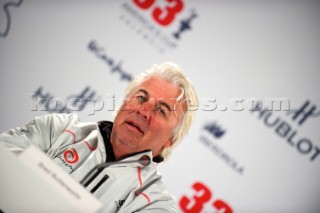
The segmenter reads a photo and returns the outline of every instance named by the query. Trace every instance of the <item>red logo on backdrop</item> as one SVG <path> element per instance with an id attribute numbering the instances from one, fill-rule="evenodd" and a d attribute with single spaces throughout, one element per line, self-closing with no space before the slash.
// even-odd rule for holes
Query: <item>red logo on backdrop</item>
<path id="1" fill-rule="evenodd" d="M 174 19 L 176 14 L 183 10 L 184 5 L 182 1 L 183 0 L 167 0 L 167 4 L 164 10 L 160 7 L 155 7 L 152 11 L 152 16 L 155 21 L 159 24 L 163 26 L 165 26 L 170 25 L 170 24 Z M 150 8 L 156 0 L 133 0 L 134 3 L 140 8 L 145 10 Z"/>
<path id="2" fill-rule="evenodd" d="M 69 163 L 72 164 L 76 163 L 79 159 L 78 153 L 77 153 L 76 149 L 72 148 L 70 149 L 65 151 L 64 154 L 64 160 Z"/>
<path id="3" fill-rule="evenodd" d="M 149 0 L 131 0 L 131 2 L 126 2 L 121 5 L 125 13 L 120 16 L 120 20 L 138 35 L 142 37 L 145 42 L 157 49 L 160 53 L 177 48 L 181 38 L 184 33 L 193 29 L 192 22 L 198 15 L 195 9 L 191 8 L 182 0 L 167 0 L 163 1 Z"/>
<path id="4" fill-rule="evenodd" d="M 186 213 L 200 213 L 206 203 L 209 202 L 212 197 L 212 195 L 211 191 L 207 186 L 200 182 L 195 182 L 192 186 L 193 191 L 194 189 L 194 194 L 191 198 L 186 195 L 182 196 L 179 203 L 181 210 Z M 213 212 L 229 213 L 233 213 L 233 211 L 229 204 L 228 204 L 224 201 L 220 199 L 219 199 L 212 201 L 212 207 L 213 205 L 215 211 Z"/>

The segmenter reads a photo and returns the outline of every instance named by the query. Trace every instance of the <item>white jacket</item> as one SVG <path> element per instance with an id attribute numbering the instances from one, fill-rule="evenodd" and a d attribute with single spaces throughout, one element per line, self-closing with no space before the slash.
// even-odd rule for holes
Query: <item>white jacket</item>
<path id="1" fill-rule="evenodd" d="M 14 152 L 18 152 L 23 150 L 27 147 L 32 144 L 36 146 L 44 152 L 65 171 L 69 173 L 76 180 L 80 182 L 94 167 L 105 162 L 113 156 L 113 151 L 107 151 L 109 142 L 108 140 L 112 127 L 112 123 L 103 127 L 107 131 L 102 130 L 98 123 L 86 123 L 80 122 L 76 114 L 50 114 L 42 116 L 35 117 L 35 119 L 22 127 L 8 130 L 0 135 L 0 142 L 5 144 L 8 148 Z M 156 163 L 152 162 L 147 166 L 143 166 L 138 163 L 117 164 L 111 165 L 103 169 L 86 188 L 89 191 L 104 204 L 100 212 L 122 212 L 126 213 L 131 212 L 178 212 L 175 198 L 167 192 L 161 179 L 161 175 L 157 172 Z M 133 155 L 120 161 L 138 160 L 142 155 L 148 155 L 152 160 L 152 152 L 147 150 Z"/>

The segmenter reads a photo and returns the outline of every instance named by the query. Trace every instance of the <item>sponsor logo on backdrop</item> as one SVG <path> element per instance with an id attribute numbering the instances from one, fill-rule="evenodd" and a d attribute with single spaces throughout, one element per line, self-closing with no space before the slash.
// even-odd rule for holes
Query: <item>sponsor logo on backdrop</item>
<path id="1" fill-rule="evenodd" d="M 316 112 L 315 112 L 317 108 L 316 105 L 312 105 L 309 100 L 308 100 L 304 102 L 304 103 L 299 109 L 288 112 L 288 114 L 292 114 L 292 120 L 298 122 L 299 126 L 301 126 L 308 118 L 313 117 L 317 117 L 320 115 L 320 111 Z"/>
<path id="2" fill-rule="evenodd" d="M 95 91 L 90 87 L 88 86 L 78 93 L 68 96 L 65 101 L 59 98 L 57 98 L 53 95 L 48 92 L 44 92 L 43 88 L 40 85 L 31 96 L 32 102 L 31 111 L 39 111 L 37 110 L 59 113 L 70 113 L 73 111 L 80 111 L 84 109 L 89 103 L 93 103 L 94 106 L 96 106 L 98 102 L 101 102 L 101 97 L 97 95 Z M 101 107 L 94 107 L 93 114 L 89 114 L 91 115 L 95 114 L 95 111 L 100 111 L 103 107 L 103 103 Z"/>
<path id="3" fill-rule="evenodd" d="M 214 122 L 210 123 L 209 123 L 204 126 L 204 129 L 208 131 L 212 136 L 216 138 L 220 138 L 225 134 L 226 130 L 225 130 L 217 124 Z"/>
<path id="4" fill-rule="evenodd" d="M 104 47 L 98 45 L 96 41 L 93 40 L 89 42 L 88 47 L 89 51 L 90 51 L 95 54 L 95 56 L 101 60 L 106 64 L 107 64 L 110 69 L 111 73 L 116 73 L 120 75 L 120 79 L 128 82 L 132 80 L 132 76 L 129 72 L 125 71 L 122 67 L 122 61 L 117 61 L 113 59 L 114 57 L 108 54 L 107 53 Z"/>
<path id="5" fill-rule="evenodd" d="M 133 32 L 143 39 L 147 43 L 161 53 L 177 48 L 185 34 L 193 29 L 193 22 L 198 16 L 196 9 L 188 7 L 188 1 L 178 0 L 157 1 L 153 0 L 132 0 L 124 2 L 121 6 L 122 12 L 119 19 Z"/>
<path id="6" fill-rule="evenodd" d="M 195 213 L 206 212 L 233 213 L 233 211 L 231 207 L 228 203 L 221 199 L 219 199 L 213 198 L 213 194 L 211 189 L 202 182 L 194 182 L 191 187 L 193 192 L 191 195 L 184 195 L 180 198 L 179 205 L 181 210 L 186 213 Z M 204 209 L 206 204 L 210 203 L 210 209 Z"/>
<path id="7" fill-rule="evenodd" d="M 244 166 L 239 163 L 235 158 L 234 156 L 227 152 L 222 148 L 218 145 L 217 140 L 219 140 L 223 137 L 226 132 L 226 131 L 222 126 L 217 124 L 217 122 L 213 122 L 205 124 L 203 130 L 200 135 L 200 142 L 208 148 L 211 152 L 213 154 L 221 160 L 229 167 L 235 172 L 241 176 L 244 172 Z"/>
<path id="8" fill-rule="evenodd" d="M 0 2 L 1 6 L 0 15 L 0 19 L 5 20 L 1 22 L 0 23 L 3 25 L 0 25 L 0 37 L 6 37 L 8 34 L 10 30 L 12 19 L 11 21 L 11 16 L 10 12 L 9 7 L 19 7 L 22 3 L 23 0 L 18 0 L 20 1 L 2 1 Z"/>
<path id="9" fill-rule="evenodd" d="M 273 112 L 266 108 L 259 109 L 258 111 L 252 111 L 252 114 L 258 115 L 258 119 L 262 121 L 265 127 L 272 129 L 277 136 L 286 141 L 289 146 L 295 150 L 299 154 L 308 158 L 310 162 L 314 162 L 319 156 L 320 152 L 320 148 L 307 136 L 300 135 L 299 131 L 308 120 L 319 117 L 320 113 L 320 110 L 317 110 L 317 106 L 307 99 L 302 105 L 302 106 L 297 109 L 292 110 L 287 113 L 283 116 L 276 116 Z"/>

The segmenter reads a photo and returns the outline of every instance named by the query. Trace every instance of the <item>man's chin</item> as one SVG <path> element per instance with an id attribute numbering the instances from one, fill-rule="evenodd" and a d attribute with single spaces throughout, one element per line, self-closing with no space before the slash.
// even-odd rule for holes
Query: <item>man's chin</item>
<path id="1" fill-rule="evenodd" d="M 128 149 L 132 150 L 137 148 L 137 144 L 139 144 L 138 142 L 131 137 L 129 138 L 127 138 L 119 139 L 120 144 L 117 145 L 120 146 L 118 145 L 122 146 L 124 149 Z"/>

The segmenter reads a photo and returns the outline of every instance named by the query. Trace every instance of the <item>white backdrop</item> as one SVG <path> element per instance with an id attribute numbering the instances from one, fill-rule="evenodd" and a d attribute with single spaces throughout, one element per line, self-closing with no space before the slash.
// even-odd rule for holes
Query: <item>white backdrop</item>
<path id="1" fill-rule="evenodd" d="M 264 213 L 300 212 L 313 213 L 320 212 L 320 128 L 320 97 L 317 93 L 319 89 L 320 47 L 320 1 L 208 1 L 204 0 L 192 1 L 180 0 L 168 1 L 138 0 L 98 1 L 79 1 L 0 0 L 0 64 L 1 118 L 0 131 L 22 125 L 38 115 L 54 112 L 77 112 L 82 121 L 112 120 L 114 109 L 120 104 L 124 89 L 131 78 L 155 63 L 173 61 L 181 66 L 194 84 L 200 100 L 196 121 L 188 136 L 174 151 L 169 161 L 158 166 L 170 191 L 176 196 L 181 212 L 215 212 Z M 258 111 L 249 111 L 253 100 L 261 100 L 263 107 Z M 72 102 L 73 97 L 91 98 L 93 100 L 81 105 Z M 271 99 L 276 103 L 271 110 Z"/>

